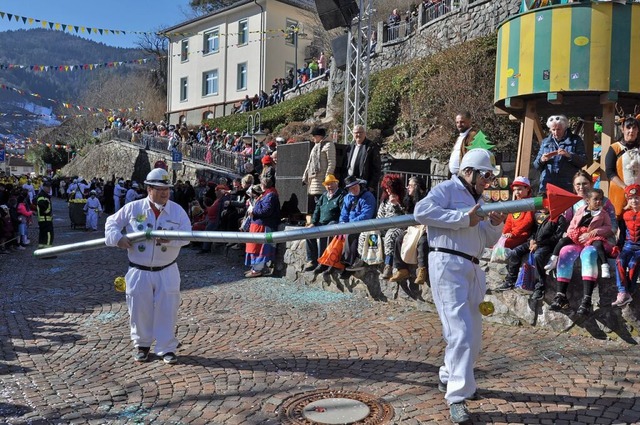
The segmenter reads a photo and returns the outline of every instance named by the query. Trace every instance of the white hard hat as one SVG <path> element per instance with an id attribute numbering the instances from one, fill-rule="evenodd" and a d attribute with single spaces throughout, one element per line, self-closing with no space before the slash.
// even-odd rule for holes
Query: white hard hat
<path id="1" fill-rule="evenodd" d="M 132 188 L 138 188 L 139 186 L 137 182 L 133 182 L 132 184 Z"/>
<path id="2" fill-rule="evenodd" d="M 155 168 L 149 172 L 144 182 L 146 185 L 162 187 L 173 187 L 173 183 L 171 185 L 169 173 L 165 170 L 161 168 Z"/>
<path id="3" fill-rule="evenodd" d="M 482 171 L 490 171 L 494 173 L 499 173 L 499 171 L 496 167 L 494 154 L 484 149 L 477 148 L 470 150 L 465 154 L 460 163 L 460 171 L 469 168 Z"/>

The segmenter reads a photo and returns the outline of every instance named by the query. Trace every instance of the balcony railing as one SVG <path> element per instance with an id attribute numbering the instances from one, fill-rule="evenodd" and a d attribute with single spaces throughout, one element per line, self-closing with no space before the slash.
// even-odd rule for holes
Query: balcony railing
<path id="1" fill-rule="evenodd" d="M 170 143 L 169 138 L 147 134 L 135 134 L 128 130 L 123 130 L 111 129 L 101 134 L 99 138 L 103 140 L 117 140 L 133 144 L 152 151 L 164 154 L 170 154 L 174 151 L 180 152 L 183 158 L 204 165 L 220 169 L 234 175 L 240 175 L 245 174 L 245 164 L 247 160 L 246 156 L 239 153 L 213 148 L 210 149 L 206 146 L 196 142 L 189 144 L 180 142 L 176 148 L 169 149 Z"/>

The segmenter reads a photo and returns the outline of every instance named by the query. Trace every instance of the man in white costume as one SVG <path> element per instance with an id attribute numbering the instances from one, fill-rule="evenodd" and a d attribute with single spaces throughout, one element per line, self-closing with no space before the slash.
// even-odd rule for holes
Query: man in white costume
<path id="1" fill-rule="evenodd" d="M 488 220 L 484 220 L 476 212 L 483 203 L 482 196 L 484 189 L 492 180 L 496 171 L 494 157 L 489 151 L 482 149 L 472 149 L 465 154 L 460 163 L 460 170 L 447 181 L 436 186 L 415 206 L 414 215 L 417 221 L 428 226 L 429 258 L 429 275 L 433 297 L 442 325 L 446 345 L 443 365 L 439 372 L 439 389 L 445 393 L 445 398 L 450 407 L 451 420 L 455 423 L 469 422 L 470 416 L 464 400 L 475 398 L 476 390 L 474 367 L 480 351 L 482 339 L 482 318 L 478 305 L 483 301 L 486 290 L 485 272 L 479 267 L 479 260 L 485 247 L 491 247 L 501 235 L 506 214 L 493 212 L 488 215 Z M 469 209 L 465 213 L 460 209 Z"/>
<path id="2" fill-rule="evenodd" d="M 121 207 L 123 203 L 120 201 L 124 200 L 127 190 L 125 186 L 124 180 L 120 179 L 114 187 L 114 192 L 113 196 L 114 202 L 114 209 L 116 213 Z"/>
<path id="3" fill-rule="evenodd" d="M 172 241 L 161 239 L 152 239 L 133 243 L 121 233 L 124 228 L 127 233 L 148 230 L 172 230 L 191 231 L 191 223 L 185 211 L 178 204 L 169 200 L 171 184 L 166 170 L 156 167 L 147 176 L 145 182 L 148 196 L 125 205 L 114 214 L 108 217 L 105 226 L 106 246 L 115 246 L 128 250 L 129 269 L 125 277 L 126 285 L 126 299 L 130 317 L 130 333 L 135 349 L 134 360 L 140 362 L 147 361 L 151 346 L 155 339 L 155 352 L 166 364 L 177 363 L 176 351 L 178 342 L 175 334 L 180 296 L 180 276 L 176 260 L 182 246 L 187 245 L 189 241 Z"/>
<path id="4" fill-rule="evenodd" d="M 85 226 L 86 230 L 98 230 L 98 219 L 103 210 L 100 202 L 96 195 L 97 195 L 96 190 L 91 190 L 90 195 L 84 207 L 84 210 L 86 214 L 86 224 Z"/>
<path id="5" fill-rule="evenodd" d="M 144 196 L 140 196 L 138 191 L 139 187 L 138 183 L 136 182 L 132 182 L 131 187 L 126 193 L 125 198 L 125 204 L 127 204 L 140 198 Z"/>

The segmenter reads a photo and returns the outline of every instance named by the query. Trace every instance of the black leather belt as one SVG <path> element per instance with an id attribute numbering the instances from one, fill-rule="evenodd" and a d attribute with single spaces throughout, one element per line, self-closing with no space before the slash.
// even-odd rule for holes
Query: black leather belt
<path id="1" fill-rule="evenodd" d="M 162 266 L 154 266 L 152 267 L 140 265 L 132 262 L 129 262 L 129 266 L 143 271 L 148 271 L 155 272 L 160 271 L 172 265 L 177 261 L 175 259 L 174 261 L 166 265 Z"/>
<path id="2" fill-rule="evenodd" d="M 479 259 L 466 253 L 446 248 L 432 247 L 430 247 L 429 250 L 431 252 L 441 252 L 450 254 L 458 256 L 466 259 L 474 263 L 475 264 L 479 264 Z"/>

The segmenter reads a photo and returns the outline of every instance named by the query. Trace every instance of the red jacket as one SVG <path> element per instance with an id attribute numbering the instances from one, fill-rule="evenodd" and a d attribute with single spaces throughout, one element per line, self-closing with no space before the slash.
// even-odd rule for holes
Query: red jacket
<path id="1" fill-rule="evenodd" d="M 503 230 L 503 234 L 511 233 L 512 237 L 505 240 L 505 247 L 512 249 L 526 242 L 532 233 L 535 227 L 535 215 L 533 211 L 528 211 L 526 212 L 520 212 L 509 214 L 506 220 Z"/>

